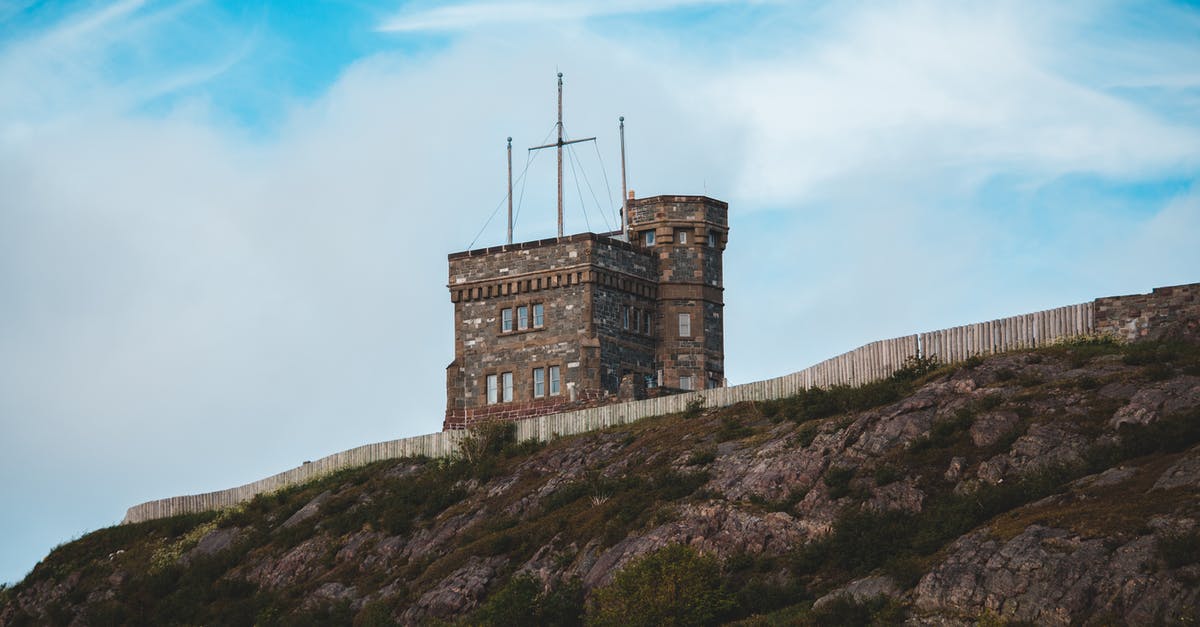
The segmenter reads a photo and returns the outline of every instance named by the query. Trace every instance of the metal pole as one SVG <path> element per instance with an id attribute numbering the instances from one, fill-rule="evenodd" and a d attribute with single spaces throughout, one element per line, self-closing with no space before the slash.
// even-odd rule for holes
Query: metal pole
<path id="1" fill-rule="evenodd" d="M 510 246 L 513 242 L 513 206 L 512 183 L 512 138 L 508 136 L 507 143 L 508 186 L 508 194 L 507 192 L 508 203 L 507 242 Z"/>
<path id="2" fill-rule="evenodd" d="M 563 237 L 563 145 L 562 99 L 563 83 L 562 78 L 563 74 L 559 71 L 558 75 L 558 105 L 557 128 L 557 200 L 558 234 L 559 239 Z"/>
<path id="3" fill-rule="evenodd" d="M 625 146 L 624 121 L 624 117 L 620 115 L 619 120 L 621 159 L 622 187 L 622 201 L 621 205 L 622 219 L 622 229 L 625 235 L 626 241 L 630 241 L 629 236 L 629 225 L 630 221 L 628 215 L 626 167 Z"/>

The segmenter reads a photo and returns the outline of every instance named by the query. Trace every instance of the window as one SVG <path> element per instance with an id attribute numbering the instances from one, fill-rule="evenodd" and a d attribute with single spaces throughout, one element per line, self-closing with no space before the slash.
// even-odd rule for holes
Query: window
<path id="1" fill-rule="evenodd" d="M 541 328 L 544 323 L 544 309 L 542 304 L 538 303 L 533 305 L 533 326 L 536 328 Z"/>
<path id="2" fill-rule="evenodd" d="M 545 396 L 545 370 L 542 368 L 535 368 L 533 371 L 533 397 L 538 398 Z"/>
<path id="3" fill-rule="evenodd" d="M 506 372 L 501 374 L 502 384 L 502 402 L 511 402 L 513 399 L 513 374 L 510 372 Z"/>
<path id="4" fill-rule="evenodd" d="M 651 323 L 651 315 L 649 311 L 645 311 L 647 312 L 643 312 L 644 320 L 644 330 L 647 335 L 651 334 L 652 330 Z"/>
<path id="5" fill-rule="evenodd" d="M 560 372 L 559 366 L 549 366 L 549 392 L 551 396 L 560 394 L 561 385 Z"/>
<path id="6" fill-rule="evenodd" d="M 643 233 L 644 241 L 645 246 L 653 246 L 655 243 L 655 232 L 652 230 L 648 230 Z"/>
<path id="7" fill-rule="evenodd" d="M 641 333 L 642 328 L 641 324 L 642 318 L 640 309 L 634 308 L 633 310 L 634 332 Z"/>
<path id="8" fill-rule="evenodd" d="M 686 245 L 688 242 L 688 234 L 686 230 L 678 230 L 676 233 L 676 243 L 682 245 Z"/>
<path id="9" fill-rule="evenodd" d="M 494 404 L 498 402 L 497 387 L 497 375 L 487 375 L 486 379 L 487 401 L 488 404 Z"/>
<path id="10" fill-rule="evenodd" d="M 630 326 L 630 308 L 627 306 L 622 306 L 623 329 L 629 330 Z"/>
<path id="11" fill-rule="evenodd" d="M 707 237 L 707 243 L 709 247 L 716 247 L 716 233 L 713 231 L 709 231 Z"/>
<path id="12" fill-rule="evenodd" d="M 691 337 L 691 318 L 690 313 L 679 313 L 678 317 L 679 337 Z"/>
<path id="13" fill-rule="evenodd" d="M 501 320 L 502 332 L 511 332 L 513 329 L 513 325 L 512 308 L 506 308 L 501 311 Z"/>
<path id="14" fill-rule="evenodd" d="M 528 311 L 528 306 L 517 307 L 517 326 L 518 330 L 525 330 L 529 328 Z"/>
<path id="15" fill-rule="evenodd" d="M 689 375 L 687 376 L 680 376 L 680 389 L 685 390 L 694 390 L 693 377 Z"/>

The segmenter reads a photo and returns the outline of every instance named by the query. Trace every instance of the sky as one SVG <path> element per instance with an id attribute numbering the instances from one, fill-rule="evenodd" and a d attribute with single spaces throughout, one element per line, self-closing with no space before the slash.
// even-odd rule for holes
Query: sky
<path id="1" fill-rule="evenodd" d="M 396 2 L 166 1 L 0 2 L 0 476 L 0 582 L 17 582 L 55 545 L 120 521 L 127 507 L 150 499 L 234 487 L 353 446 L 440 430 L 444 407 L 444 369 L 454 356 L 446 254 L 504 242 L 505 139 L 513 137 L 518 241 L 554 235 L 554 156 L 526 149 L 544 143 L 555 126 L 555 72 L 564 72 L 567 137 L 598 137 L 567 154 L 566 231 L 611 229 L 621 192 L 617 116 L 625 116 L 629 187 L 638 195 L 705 194 L 729 202 L 731 233 L 725 256 L 726 370 L 731 384 L 786 374 L 871 341 L 1200 280 L 1200 7 L 1172 2 L 803 2 L 680 0 Z"/>

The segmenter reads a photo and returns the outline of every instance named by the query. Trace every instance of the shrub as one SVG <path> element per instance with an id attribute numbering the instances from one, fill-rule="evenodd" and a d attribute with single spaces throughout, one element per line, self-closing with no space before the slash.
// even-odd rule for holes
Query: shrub
<path id="1" fill-rule="evenodd" d="M 634 561 L 617 573 L 610 584 L 596 590 L 587 611 L 588 623 L 594 625 L 633 626 L 682 625 L 702 625 L 712 623 L 734 606 L 733 597 L 722 587 L 719 564 L 714 557 L 699 554 L 694 549 L 681 545 L 669 545 Z"/>
<path id="2" fill-rule="evenodd" d="M 683 417 L 686 419 L 692 419 L 700 416 L 705 408 L 705 400 L 701 397 L 697 397 L 687 403 L 686 407 L 683 413 Z"/>
<path id="3" fill-rule="evenodd" d="M 805 424 L 798 430 L 795 436 L 796 443 L 802 448 L 811 445 L 815 438 L 819 433 L 819 428 L 814 424 Z"/>
<path id="4" fill-rule="evenodd" d="M 849 484 L 855 473 L 854 469 L 850 467 L 830 467 L 824 475 L 823 481 L 828 488 L 828 494 L 831 499 L 837 499 L 847 495 L 850 491 Z"/>
<path id="5" fill-rule="evenodd" d="M 893 466 L 885 464 L 877 467 L 874 472 L 873 478 L 877 486 L 883 486 L 896 482 L 900 477 L 900 472 Z"/>
<path id="6" fill-rule="evenodd" d="M 716 460 L 716 452 L 715 448 L 708 448 L 691 452 L 685 463 L 689 466 L 695 466 L 706 465 Z"/>
<path id="7" fill-rule="evenodd" d="M 478 465 L 488 458 L 499 454 L 507 446 L 514 442 L 516 426 L 513 422 L 495 420 L 478 423 L 468 428 L 468 434 L 460 442 L 459 450 L 466 461 L 472 465 Z"/>
<path id="8" fill-rule="evenodd" d="M 498 625 L 582 625 L 583 593 L 581 584 L 576 580 L 572 580 L 549 591 L 544 591 L 541 582 L 529 575 L 523 574 L 513 577 L 502 587 L 488 598 L 487 602 L 475 612 L 469 624 Z"/>
<path id="9" fill-rule="evenodd" d="M 753 433 L 752 429 L 742 424 L 737 417 L 728 415 L 721 418 L 721 425 L 716 435 L 718 441 L 725 441 L 739 439 L 749 436 Z"/>
<path id="10" fill-rule="evenodd" d="M 914 355 L 906 358 L 900 368 L 893 373 L 892 378 L 897 380 L 908 381 L 913 381 L 937 369 L 941 364 L 936 356 L 925 357 Z"/>

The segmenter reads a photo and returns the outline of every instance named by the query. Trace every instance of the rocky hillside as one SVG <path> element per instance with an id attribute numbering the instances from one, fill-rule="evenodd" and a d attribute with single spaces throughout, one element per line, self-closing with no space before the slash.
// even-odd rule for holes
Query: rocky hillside
<path id="1" fill-rule="evenodd" d="M 458 461 L 396 460 L 338 474 L 315 483 L 257 499 L 242 508 L 103 529 L 55 549 L 23 582 L 0 593 L 0 624 L 357 624 L 712 624 L 997 623 L 1001 622 L 1139 624 L 1197 621 L 1200 594 L 1200 345 L 1166 341 L 1127 345 L 1091 338 L 1037 351 L 1012 353 L 950 366 L 914 362 L 887 381 L 852 389 L 814 390 L 790 399 L 714 410 L 703 408 L 546 444 L 514 443 L 504 427 L 479 430 Z"/>

